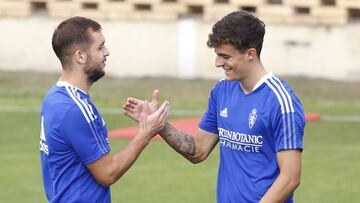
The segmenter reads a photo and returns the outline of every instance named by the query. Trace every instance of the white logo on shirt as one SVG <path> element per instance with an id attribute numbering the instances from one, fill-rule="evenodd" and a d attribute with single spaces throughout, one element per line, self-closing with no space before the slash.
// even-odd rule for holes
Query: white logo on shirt
<path id="1" fill-rule="evenodd" d="M 254 125 L 256 121 L 257 117 L 257 112 L 256 108 L 253 108 L 251 112 L 250 114 L 249 112 L 249 127 L 251 130 Z"/>
<path id="2" fill-rule="evenodd" d="M 49 151 L 48 146 L 46 143 L 46 139 L 44 125 L 44 118 L 42 115 L 41 120 L 41 127 L 40 138 L 40 142 L 39 147 L 41 152 L 42 150 L 45 154 L 49 155 Z"/>
<path id="3" fill-rule="evenodd" d="M 227 112 L 227 108 L 226 108 L 221 111 L 220 112 L 220 116 L 223 117 L 227 118 L 228 116 Z"/>
<path id="4" fill-rule="evenodd" d="M 262 135 L 255 135 L 228 130 L 220 127 L 218 129 L 220 142 L 219 140 L 219 142 L 222 147 L 230 148 L 230 149 L 244 152 L 259 153 L 262 151 L 263 143 L 263 139 Z"/>

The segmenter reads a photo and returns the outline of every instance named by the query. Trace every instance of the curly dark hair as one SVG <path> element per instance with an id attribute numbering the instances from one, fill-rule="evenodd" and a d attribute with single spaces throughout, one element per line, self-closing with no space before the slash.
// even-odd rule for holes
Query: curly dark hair
<path id="1" fill-rule="evenodd" d="M 217 22 L 212 28 L 212 33 L 209 34 L 207 43 L 208 47 L 213 48 L 221 44 L 225 43 L 229 43 L 235 46 L 242 53 L 251 48 L 255 48 L 257 52 L 257 56 L 260 57 L 265 31 L 265 24 L 261 20 L 249 13 L 245 11 L 236 11 L 227 15 Z"/>
<path id="2" fill-rule="evenodd" d="M 62 65 L 67 64 L 69 58 L 72 54 L 72 50 L 74 45 L 84 48 L 92 43 L 89 31 L 97 31 L 101 30 L 101 25 L 93 20 L 84 17 L 80 17 L 76 16 L 78 17 L 73 17 L 61 22 L 55 30 L 52 37 L 52 46 L 54 51 L 56 55 L 59 59 Z"/>

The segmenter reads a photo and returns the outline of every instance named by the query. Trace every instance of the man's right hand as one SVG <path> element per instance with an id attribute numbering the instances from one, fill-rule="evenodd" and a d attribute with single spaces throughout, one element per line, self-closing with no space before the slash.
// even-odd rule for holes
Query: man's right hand
<path id="1" fill-rule="evenodd" d="M 142 151 L 150 141 L 159 131 L 163 129 L 167 122 L 170 106 L 168 101 L 165 101 L 155 112 L 152 108 L 154 107 L 146 101 L 142 101 L 135 105 L 138 110 L 135 117 L 139 123 L 139 131 L 136 136 L 132 139 L 128 145 L 120 151 L 114 154 L 109 153 L 94 162 L 87 165 L 91 173 L 100 184 L 106 187 L 110 186 L 112 184 L 120 178 L 130 167 L 135 161 Z"/>
<path id="2" fill-rule="evenodd" d="M 145 101 L 138 104 L 137 107 L 139 110 L 139 131 L 138 136 L 144 136 L 144 138 L 148 141 L 149 141 L 160 131 L 164 128 L 168 120 L 170 105 L 168 101 L 166 101 L 154 112 L 150 114 L 147 113 L 151 111 L 151 108 L 149 111 L 150 105 L 147 101 Z"/>
<path id="3" fill-rule="evenodd" d="M 136 121 L 137 122 L 139 122 L 140 117 L 142 110 L 143 105 L 144 107 L 145 101 L 135 98 L 129 97 L 126 102 L 123 106 L 123 113 L 130 118 Z M 156 88 L 153 92 L 152 97 L 152 101 L 149 103 L 148 104 L 146 113 L 149 114 L 151 114 L 157 110 L 158 106 L 158 102 L 159 90 L 157 89 Z"/>

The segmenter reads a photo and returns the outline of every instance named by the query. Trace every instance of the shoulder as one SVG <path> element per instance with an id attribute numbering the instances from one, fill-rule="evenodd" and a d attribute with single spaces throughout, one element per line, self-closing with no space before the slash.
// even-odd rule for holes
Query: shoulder
<path id="1" fill-rule="evenodd" d="M 66 92 L 63 88 L 61 88 L 54 86 L 47 93 L 44 98 L 42 102 L 42 111 L 49 112 L 53 112 L 62 113 L 73 106 L 75 104 L 71 98 Z"/>
<path id="2" fill-rule="evenodd" d="M 63 87 L 62 87 L 55 86 L 50 89 L 46 95 L 43 100 L 42 107 L 42 111 L 43 113 L 48 115 L 50 114 L 60 118 L 61 117 L 67 117 L 70 115 L 77 117 L 79 117 L 75 115 L 83 116 L 85 119 L 84 115 L 84 111 L 85 105 L 79 94 L 76 94 L 76 92 L 70 90 Z"/>
<path id="3" fill-rule="evenodd" d="M 274 106 L 278 106 L 281 110 L 282 113 L 292 113 L 296 111 L 301 105 L 300 101 L 297 97 L 294 92 L 288 84 L 284 81 L 275 76 L 273 76 L 268 78 L 265 82 L 268 88 L 268 100 L 272 102 Z"/>
<path id="4" fill-rule="evenodd" d="M 287 96 L 288 95 L 294 95 L 294 93 L 290 86 L 283 80 L 273 75 L 272 76 L 268 78 L 265 82 L 267 86 L 268 86 L 275 95 L 278 94 L 281 96 L 284 94 Z"/>
<path id="5" fill-rule="evenodd" d="M 56 104 L 67 103 L 73 103 L 71 98 L 69 94 L 65 89 L 66 88 L 62 87 L 53 86 L 47 93 L 44 98 L 43 102 L 48 102 Z"/>

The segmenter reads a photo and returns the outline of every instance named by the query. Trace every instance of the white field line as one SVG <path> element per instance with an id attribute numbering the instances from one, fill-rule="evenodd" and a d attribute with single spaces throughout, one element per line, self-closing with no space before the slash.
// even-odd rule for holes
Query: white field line
<path id="1" fill-rule="evenodd" d="M 26 113 L 36 113 L 40 112 L 40 107 L 36 108 L 37 107 L 27 107 L 8 105 L 0 105 L 0 112 L 7 112 Z M 177 116 L 200 116 L 205 112 L 200 111 L 190 110 L 173 109 L 172 111 L 171 109 L 171 114 Z M 104 109 L 100 109 L 100 112 L 103 114 L 122 114 L 123 110 L 120 108 L 106 108 Z"/>
<path id="2" fill-rule="evenodd" d="M 333 122 L 360 122 L 360 115 L 321 115 L 320 120 L 324 121 Z M 28 113 L 36 113 L 40 111 L 40 106 L 39 108 L 33 107 L 24 107 L 20 106 L 4 105 L 0 105 L 0 112 L 7 112 Z M 178 116 L 202 116 L 204 112 L 202 111 L 190 110 L 178 109 L 174 109 L 172 110 L 171 111 L 171 115 Z M 104 114 L 122 114 L 122 109 L 120 108 L 104 108 L 106 109 L 101 109 L 101 113 Z"/>
<path id="3" fill-rule="evenodd" d="M 321 115 L 320 119 L 324 121 L 335 122 L 360 122 L 360 115 Z"/>
<path id="4" fill-rule="evenodd" d="M 0 105 L 0 112 L 12 112 L 29 113 L 35 113 L 40 111 L 40 106 L 39 108 L 31 107 L 14 106 L 8 105 Z"/>

